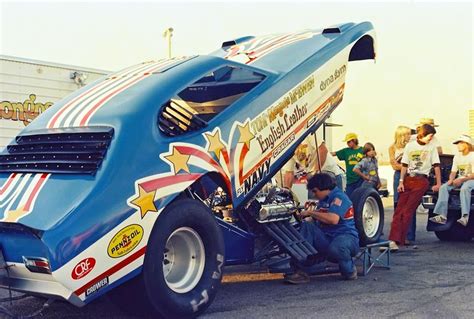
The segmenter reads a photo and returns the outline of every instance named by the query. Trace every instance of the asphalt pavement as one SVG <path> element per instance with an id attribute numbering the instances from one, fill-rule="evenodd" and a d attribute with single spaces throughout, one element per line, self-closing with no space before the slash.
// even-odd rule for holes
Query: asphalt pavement
<path id="1" fill-rule="evenodd" d="M 365 277 L 360 276 L 357 281 L 342 281 L 338 274 L 313 276 L 310 283 L 296 286 L 283 283 L 281 275 L 265 273 L 263 269 L 254 266 L 247 269 L 246 273 L 237 275 L 233 269 L 229 269 L 217 297 L 201 318 L 370 318 L 474 318 L 474 305 L 471 301 L 474 295 L 474 277 L 471 273 L 474 269 L 474 242 L 462 243 L 440 242 L 433 233 L 427 233 L 425 229 L 427 214 L 417 214 L 417 250 L 411 247 L 403 248 L 391 256 L 391 270 L 375 268 Z M 123 314 L 104 297 L 82 308 L 77 308 L 65 302 L 56 302 L 42 312 L 42 318 L 137 318 L 132 316 Z M 11 312 L 24 315 L 29 314 L 41 307 L 43 300 L 31 297 L 11 303 L 1 303 Z M 388 234 L 393 211 L 389 198 L 384 200 L 386 205 L 385 234 Z M 0 299 L 9 296 L 6 291 L 0 289 Z"/>

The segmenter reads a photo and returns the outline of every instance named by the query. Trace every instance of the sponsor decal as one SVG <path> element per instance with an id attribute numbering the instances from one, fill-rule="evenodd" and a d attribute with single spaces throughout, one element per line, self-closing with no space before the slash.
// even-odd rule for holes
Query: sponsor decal
<path id="1" fill-rule="evenodd" d="M 140 225 L 136 224 L 132 224 L 122 229 L 113 237 L 108 246 L 107 252 L 110 257 L 115 258 L 119 258 L 124 256 L 131 252 L 141 241 L 143 237 L 143 229 Z"/>
<path id="2" fill-rule="evenodd" d="M 96 260 L 94 258 L 90 257 L 80 261 L 73 269 L 71 276 L 75 281 L 84 277 L 92 271 L 96 264 Z"/>
<path id="3" fill-rule="evenodd" d="M 324 91 L 327 88 L 335 81 L 340 77 L 346 72 L 346 65 L 342 65 L 341 67 L 335 69 L 333 73 L 320 83 L 320 91 Z"/>
<path id="4" fill-rule="evenodd" d="M 85 294 L 86 297 L 90 296 L 92 294 L 97 292 L 101 289 L 105 287 L 109 284 L 109 279 L 107 276 L 99 281 L 93 284 L 93 285 L 86 289 Z"/>
<path id="5" fill-rule="evenodd" d="M 238 194 L 246 194 L 254 188 L 256 184 L 257 184 L 266 176 L 267 176 L 270 170 L 271 160 L 271 158 L 267 158 L 251 175 L 250 173 L 249 177 L 244 180 L 243 187 L 238 190 Z"/>

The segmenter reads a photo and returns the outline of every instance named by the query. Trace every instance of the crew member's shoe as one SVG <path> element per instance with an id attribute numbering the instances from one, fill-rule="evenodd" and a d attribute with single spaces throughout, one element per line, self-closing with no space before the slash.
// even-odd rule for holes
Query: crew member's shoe
<path id="1" fill-rule="evenodd" d="M 442 224 L 446 224 L 447 220 L 446 217 L 445 217 L 441 215 L 436 215 L 428 219 L 431 221 L 435 223 Z"/>
<path id="2" fill-rule="evenodd" d="M 310 282 L 310 278 L 309 275 L 304 272 L 300 271 L 296 271 L 295 273 L 286 275 L 284 277 L 285 282 L 292 284 L 303 284 L 308 283 Z"/>
<path id="3" fill-rule="evenodd" d="M 347 275 L 343 275 L 343 279 L 346 280 L 354 280 L 358 279 L 358 276 L 356 267 L 354 266 L 353 272 Z"/>
<path id="4" fill-rule="evenodd" d="M 400 249 L 399 248 L 395 241 L 389 241 L 389 245 L 388 250 L 389 248 L 390 252 L 396 252 Z M 380 247 L 379 251 L 380 250 L 382 252 L 388 249 L 386 248 L 388 247 Z"/>
<path id="5" fill-rule="evenodd" d="M 457 222 L 464 226 L 467 226 L 468 222 L 468 220 L 469 216 L 467 215 L 463 215 L 462 217 L 457 220 Z"/>

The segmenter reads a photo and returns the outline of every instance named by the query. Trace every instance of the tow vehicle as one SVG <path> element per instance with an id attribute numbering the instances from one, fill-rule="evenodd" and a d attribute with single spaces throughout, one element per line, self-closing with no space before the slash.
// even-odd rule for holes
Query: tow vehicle
<path id="1" fill-rule="evenodd" d="M 263 197 L 261 190 L 292 155 L 300 142 L 317 129 L 342 101 L 349 61 L 375 59 L 375 34 L 371 22 L 342 24 L 323 29 L 256 37 L 248 36 L 224 42 L 220 48 L 209 55 L 180 57 L 143 63 L 99 79 L 53 105 L 17 135 L 0 156 L 0 256 L 3 260 L 0 287 L 35 295 L 64 299 L 77 306 L 83 306 L 110 291 L 110 296 L 125 308 L 173 318 L 194 317 L 205 311 L 216 295 L 225 265 L 244 264 L 267 260 L 283 253 L 302 263 L 315 253 L 314 248 L 304 241 L 290 221 L 297 202 L 289 194 L 270 188 Z M 376 190 L 364 189 L 355 192 L 354 205 L 361 243 L 377 241 L 383 226 L 383 207 Z"/>

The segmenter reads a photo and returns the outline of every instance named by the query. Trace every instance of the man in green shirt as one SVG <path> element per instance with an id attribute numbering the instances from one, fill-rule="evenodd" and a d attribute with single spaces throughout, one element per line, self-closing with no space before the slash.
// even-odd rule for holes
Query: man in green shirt
<path id="1" fill-rule="evenodd" d="M 354 190 L 362 185 L 363 180 L 355 173 L 353 171 L 354 166 L 363 158 L 363 148 L 359 146 L 358 138 L 355 133 L 348 133 L 345 137 L 344 142 L 346 142 L 348 147 L 342 149 L 336 152 L 331 153 L 341 160 L 345 161 L 346 171 L 346 193 L 349 197 Z"/>

